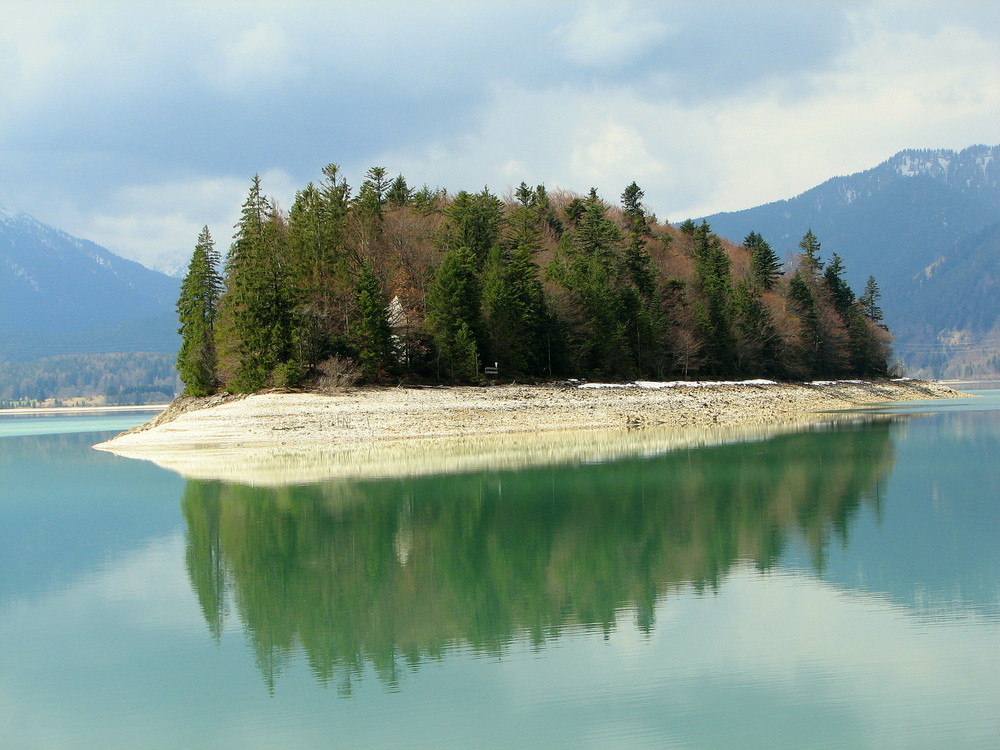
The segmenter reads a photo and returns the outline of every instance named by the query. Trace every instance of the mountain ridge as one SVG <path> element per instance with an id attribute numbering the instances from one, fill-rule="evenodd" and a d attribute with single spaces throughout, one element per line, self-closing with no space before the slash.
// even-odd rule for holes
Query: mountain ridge
<path id="1" fill-rule="evenodd" d="M 819 239 L 825 259 L 835 251 L 846 263 L 846 279 L 858 290 L 870 273 L 882 287 L 886 320 L 896 337 L 896 350 L 912 373 L 925 377 L 994 377 L 1000 374 L 998 352 L 990 332 L 1000 324 L 1000 312 L 978 313 L 964 304 L 970 295 L 989 306 L 991 287 L 1000 281 L 1000 268 L 995 261 L 1000 244 L 1000 146 L 974 145 L 958 151 L 947 149 L 903 149 L 869 170 L 831 178 L 795 197 L 747 209 L 703 217 L 716 233 L 738 242 L 752 230 L 761 233 L 787 261 L 796 254 L 798 241 L 810 228 Z M 962 268 L 969 263 L 982 271 L 974 289 Z M 962 302 L 949 308 L 948 299 Z"/>
<path id="2" fill-rule="evenodd" d="M 95 353 L 111 351 L 175 351 L 178 344 L 174 308 L 180 281 L 117 255 L 89 240 L 81 239 L 46 224 L 19 210 L 0 206 L 0 361 L 65 354 L 66 339 L 75 340 L 78 353 Z M 114 332 L 129 331 L 126 336 Z"/>

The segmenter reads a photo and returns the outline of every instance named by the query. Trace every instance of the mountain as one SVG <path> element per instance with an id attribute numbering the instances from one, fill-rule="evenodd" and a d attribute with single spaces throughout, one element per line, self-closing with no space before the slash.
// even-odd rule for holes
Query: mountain
<path id="1" fill-rule="evenodd" d="M 1000 371 L 1000 146 L 976 145 L 957 152 L 949 150 L 904 150 L 870 170 L 843 177 L 836 177 L 793 198 L 741 211 L 703 217 L 716 233 L 739 242 L 751 231 L 760 232 L 779 254 L 791 259 L 803 234 L 810 228 L 822 243 L 822 256 L 827 259 L 835 252 L 845 261 L 847 280 L 860 292 L 869 274 L 874 275 L 881 288 L 886 321 L 896 338 L 896 352 L 912 374 L 928 377 L 997 377 Z"/>
<path id="2" fill-rule="evenodd" d="M 180 281 L 116 255 L 90 241 L 79 239 L 46 225 L 21 212 L 0 208 L 0 361 L 22 361 L 58 355 L 118 352 L 176 352 L 179 345 L 174 307 Z"/>

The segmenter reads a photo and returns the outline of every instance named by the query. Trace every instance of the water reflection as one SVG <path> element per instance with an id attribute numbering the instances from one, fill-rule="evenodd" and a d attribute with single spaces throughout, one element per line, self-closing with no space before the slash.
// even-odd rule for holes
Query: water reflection
<path id="1" fill-rule="evenodd" d="M 513 641 L 524 638 L 539 648 L 570 628 L 610 632 L 626 610 L 633 612 L 637 628 L 648 635 L 655 627 L 656 606 L 676 590 L 714 590 L 736 565 L 770 569 L 792 541 L 809 550 L 813 564 L 822 568 L 831 539 L 845 543 L 853 520 L 865 504 L 878 509 L 880 487 L 893 463 L 892 423 L 883 420 L 862 427 L 846 424 L 827 430 L 619 461 L 400 479 L 352 480 L 270 488 L 201 480 L 188 480 L 181 503 L 187 526 L 187 569 L 210 632 L 218 639 L 228 617 L 238 616 L 252 644 L 260 672 L 271 688 L 287 663 L 303 653 L 317 679 L 348 694 L 369 663 L 388 686 L 397 686 L 402 672 L 459 647 L 501 656 Z"/>

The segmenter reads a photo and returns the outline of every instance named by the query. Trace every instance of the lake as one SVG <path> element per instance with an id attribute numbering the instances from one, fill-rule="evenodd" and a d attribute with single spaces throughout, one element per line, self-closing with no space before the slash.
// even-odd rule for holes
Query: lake
<path id="1" fill-rule="evenodd" d="M 977 399 L 912 404 L 859 421 L 756 440 L 615 460 L 389 479 L 355 479 L 272 487 L 190 479 L 150 464 L 91 450 L 89 446 L 147 418 L 149 413 L 0 418 L 0 745 L 12 748 L 240 748 L 982 748 L 998 746 L 1000 731 L 1000 390 Z"/>

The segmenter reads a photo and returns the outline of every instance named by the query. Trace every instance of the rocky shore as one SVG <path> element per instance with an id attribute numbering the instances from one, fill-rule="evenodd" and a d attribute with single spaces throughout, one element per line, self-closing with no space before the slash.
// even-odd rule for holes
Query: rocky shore
<path id="1" fill-rule="evenodd" d="M 444 462 L 481 465 L 486 454 L 537 453 L 565 455 L 568 460 L 587 460 L 585 443 L 591 452 L 603 445 L 632 443 L 636 450 L 649 450 L 653 434 L 657 445 L 719 439 L 726 429 L 753 435 L 798 428 L 838 418 L 833 413 L 886 402 L 959 397 L 965 395 L 944 386 L 910 379 L 890 381 L 828 381 L 782 385 L 771 382 L 586 384 L 433 388 L 361 388 L 328 395 L 313 393 L 267 393 L 179 400 L 151 421 L 94 447 L 130 457 L 148 459 L 190 476 L 257 482 L 306 481 L 347 474 L 415 471 L 401 468 L 416 459 L 423 466 L 431 453 Z M 285 467 L 284 479 L 268 480 L 276 466 Z M 644 433 L 640 438 L 610 439 L 625 433 Z M 265 463 L 272 469 L 260 474 Z"/>

